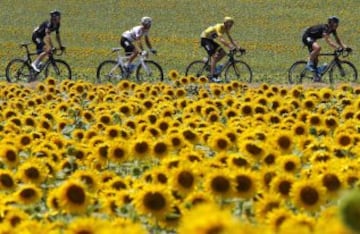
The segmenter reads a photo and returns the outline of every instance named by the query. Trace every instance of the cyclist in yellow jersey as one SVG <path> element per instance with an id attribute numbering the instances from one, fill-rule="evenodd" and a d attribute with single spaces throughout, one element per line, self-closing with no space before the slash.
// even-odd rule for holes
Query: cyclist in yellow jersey
<path id="1" fill-rule="evenodd" d="M 235 21 L 230 17 L 225 17 L 224 22 L 211 26 L 204 30 L 201 34 L 201 45 L 207 52 L 211 59 L 210 63 L 211 69 L 211 77 L 209 78 L 213 81 L 217 82 L 221 81 L 217 78 L 218 74 L 215 74 L 215 69 L 216 65 L 226 54 L 223 48 L 219 45 L 218 41 L 219 42 L 230 49 L 236 49 L 240 50 L 240 48 L 232 38 L 229 32 L 233 25 Z M 228 40 L 225 39 L 224 35 L 228 36 Z"/>

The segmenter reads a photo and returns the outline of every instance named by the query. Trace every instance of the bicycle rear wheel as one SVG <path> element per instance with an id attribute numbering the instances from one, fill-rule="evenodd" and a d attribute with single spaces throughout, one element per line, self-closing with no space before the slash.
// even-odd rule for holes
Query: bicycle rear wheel
<path id="1" fill-rule="evenodd" d="M 47 65 L 45 69 L 45 79 L 49 77 L 52 77 L 56 79 L 61 81 L 67 79 L 71 79 L 72 75 L 70 66 L 64 61 L 59 59 L 54 59 L 54 60 L 47 64 Z"/>
<path id="2" fill-rule="evenodd" d="M 32 75 L 32 72 L 30 67 L 27 63 L 27 62 L 22 59 L 14 59 L 10 61 L 6 68 L 6 77 L 7 81 L 11 83 L 20 82 L 29 82 Z"/>
<path id="3" fill-rule="evenodd" d="M 122 66 L 119 66 L 117 62 L 113 60 L 105 60 L 98 66 L 96 75 L 97 77 L 97 82 L 99 83 L 112 82 L 117 82 L 121 80 L 126 78 L 126 75 L 121 67 Z"/>
<path id="4" fill-rule="evenodd" d="M 296 61 L 290 68 L 288 74 L 288 80 L 290 84 L 297 84 L 313 82 L 314 72 L 312 72 L 306 69 L 307 62 L 305 61 Z"/>
<path id="5" fill-rule="evenodd" d="M 136 78 L 138 82 L 162 82 L 163 80 L 163 71 L 160 65 L 155 62 L 151 60 L 146 60 L 145 62 L 144 60 L 144 65 L 140 64 L 139 65 L 137 68 L 136 73 Z"/>
<path id="6" fill-rule="evenodd" d="M 231 63 L 225 68 L 225 80 L 226 82 L 230 82 L 232 80 L 236 80 L 238 81 L 251 83 L 252 81 L 252 71 L 249 65 L 242 61 L 238 60 Z"/>
<path id="7" fill-rule="evenodd" d="M 339 63 L 334 65 L 330 70 L 329 73 L 330 82 L 333 83 L 351 82 L 355 82 L 357 81 L 358 73 L 356 68 L 351 62 L 347 61 L 339 61 Z"/>
<path id="8" fill-rule="evenodd" d="M 185 75 L 187 76 L 190 75 L 194 75 L 195 77 L 199 77 L 203 75 L 206 75 L 206 73 L 210 73 L 210 65 L 205 62 L 201 60 L 197 60 L 192 62 L 186 67 Z"/>

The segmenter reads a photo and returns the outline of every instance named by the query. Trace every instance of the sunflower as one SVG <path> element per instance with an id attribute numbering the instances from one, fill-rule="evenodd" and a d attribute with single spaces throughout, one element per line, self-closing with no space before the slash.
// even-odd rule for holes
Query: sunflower
<path id="1" fill-rule="evenodd" d="M 309 180 L 303 180 L 297 181 L 293 183 L 292 188 L 290 192 L 290 196 L 294 205 L 299 208 L 307 210 L 314 211 L 318 210 L 325 200 L 326 190 L 326 188 L 322 185 L 321 181 L 315 180 L 316 179 L 311 179 Z"/>
<path id="2" fill-rule="evenodd" d="M 249 168 L 253 165 L 254 161 L 252 158 L 246 157 L 239 153 L 232 153 L 230 154 L 229 155 L 229 159 L 228 157 L 227 164 L 228 164 L 230 168 Z"/>
<path id="3" fill-rule="evenodd" d="M 28 214 L 24 211 L 19 208 L 11 207 L 12 208 L 8 207 L 6 211 L 2 221 L 2 225 L 1 226 L 5 224 L 9 224 L 12 228 L 16 230 L 15 228 L 19 227 L 20 224 L 26 221 L 30 218 Z M 9 232 L 0 232 L 3 233 L 13 233 L 13 231 Z"/>
<path id="4" fill-rule="evenodd" d="M 168 77 L 172 80 L 174 81 L 180 78 L 180 76 L 177 70 L 170 70 L 168 73 Z"/>
<path id="5" fill-rule="evenodd" d="M 285 172 L 294 174 L 300 170 L 301 166 L 301 161 L 299 157 L 299 156 L 294 155 L 290 154 L 292 155 L 284 155 L 280 157 L 279 158 L 278 166 L 280 169 L 280 170 Z"/>
<path id="6" fill-rule="evenodd" d="M 112 161 L 116 162 L 117 163 L 121 163 L 127 161 L 129 157 L 129 153 L 128 146 L 122 141 L 114 141 L 109 145 L 108 152 L 108 158 Z"/>
<path id="7" fill-rule="evenodd" d="M 336 133 L 335 140 L 336 144 L 343 149 L 347 149 L 353 145 L 353 137 L 351 133 L 350 134 L 346 132 L 341 132 L 337 134 Z"/>
<path id="8" fill-rule="evenodd" d="M 279 233 L 279 230 L 285 221 L 291 219 L 294 215 L 292 212 L 285 208 L 278 208 L 268 214 L 266 222 L 270 227 L 270 228 L 273 232 L 274 233 Z"/>
<path id="9" fill-rule="evenodd" d="M 335 198 L 344 187 L 343 178 L 340 173 L 335 170 L 329 170 L 327 171 L 321 175 L 321 180 L 322 184 L 326 189 L 327 195 L 331 198 Z"/>
<path id="10" fill-rule="evenodd" d="M 118 176 L 117 176 L 106 182 L 106 184 L 105 185 L 110 188 L 116 191 L 118 191 L 125 190 L 129 188 L 129 182 L 125 179 Z"/>
<path id="11" fill-rule="evenodd" d="M 297 121 L 294 125 L 291 126 L 293 127 L 291 127 L 293 135 L 296 137 L 304 136 L 308 134 L 308 128 L 305 123 Z"/>
<path id="12" fill-rule="evenodd" d="M 255 214 L 258 221 L 262 221 L 266 220 L 271 212 L 272 212 L 282 207 L 284 202 L 278 194 L 268 193 L 264 193 L 266 194 L 262 194 L 262 196 L 255 201 L 254 206 Z"/>
<path id="13" fill-rule="evenodd" d="M 147 138 L 146 138 L 143 136 L 138 136 L 137 138 L 130 141 L 129 149 L 130 153 L 130 157 L 139 158 L 143 159 L 149 156 L 149 154 L 151 150 L 151 146 L 152 142 Z"/>
<path id="14" fill-rule="evenodd" d="M 285 198 L 289 198 L 290 193 L 292 186 L 295 181 L 295 177 L 293 175 L 285 174 L 282 173 L 274 177 L 270 184 L 270 192 L 271 190 L 274 194 L 278 194 L 282 197 Z"/>
<path id="15" fill-rule="evenodd" d="M 196 186 L 197 182 L 197 178 L 198 176 L 194 168 L 183 165 L 182 166 L 171 171 L 171 177 L 170 182 L 174 190 L 181 194 L 187 194 L 192 191 L 193 191 Z"/>
<path id="16" fill-rule="evenodd" d="M 228 150 L 232 145 L 232 144 L 228 138 L 225 134 L 214 134 L 212 135 L 211 135 L 208 142 L 212 149 L 218 152 L 223 152 Z"/>
<path id="17" fill-rule="evenodd" d="M 251 140 L 246 139 L 240 142 L 240 148 L 242 153 L 246 156 L 254 159 L 257 160 L 261 159 L 264 155 L 265 154 L 264 143 L 252 140 Z"/>
<path id="18" fill-rule="evenodd" d="M 41 199 L 42 195 L 42 190 L 35 185 L 31 184 L 25 184 L 18 188 L 18 189 L 15 194 L 16 201 L 17 201 L 22 204 L 27 205 L 33 204 L 37 202 Z"/>
<path id="19" fill-rule="evenodd" d="M 93 234 L 102 233 L 102 232 L 105 228 L 107 224 L 104 220 L 98 218 L 92 217 L 80 217 L 73 220 L 72 221 L 68 226 L 65 231 L 64 234 L 85 234 L 83 233 L 89 234 Z"/>
<path id="20" fill-rule="evenodd" d="M 66 180 L 59 188 L 58 195 L 59 201 L 59 205 L 61 209 L 68 213 L 84 213 L 86 210 L 89 204 L 90 199 L 88 194 L 87 193 L 85 185 L 81 182 L 76 180 Z"/>
<path id="21" fill-rule="evenodd" d="M 43 161 L 37 158 L 30 158 L 24 163 L 19 166 L 19 168 L 17 172 L 17 177 L 22 181 L 26 183 L 29 183 L 40 184 L 46 180 L 48 172 L 47 168 L 44 164 Z"/>
<path id="22" fill-rule="evenodd" d="M 255 172 L 248 170 L 244 169 L 240 169 L 233 173 L 234 178 L 233 187 L 234 185 L 235 196 L 244 199 L 248 199 L 254 196 L 256 193 L 258 189 L 257 180 L 258 182 L 258 176 Z"/>
<path id="23" fill-rule="evenodd" d="M 272 140 L 273 140 L 274 144 L 274 146 L 278 149 L 283 153 L 290 153 L 292 150 L 294 146 L 294 141 L 293 137 L 291 133 L 287 131 L 281 131 L 280 133 L 276 134 Z"/>
<path id="24" fill-rule="evenodd" d="M 18 150 L 15 146 L 7 144 L 1 144 L 0 147 L 0 158 L 9 168 L 13 168 L 17 166 L 19 162 Z"/>
<path id="25" fill-rule="evenodd" d="M 10 170 L 6 169 L 0 169 L 0 190 L 13 190 L 16 186 L 16 182 L 13 174 Z"/>
<path id="26" fill-rule="evenodd" d="M 231 196 L 233 193 L 233 189 L 231 188 L 234 188 L 233 183 L 233 179 L 232 181 L 230 175 L 229 171 L 218 169 L 208 174 L 206 174 L 205 183 L 204 181 L 205 190 L 214 195 L 214 196 L 225 197 Z"/>
<path id="27" fill-rule="evenodd" d="M 156 157 L 157 158 L 163 158 L 167 156 L 169 151 L 170 145 L 167 141 L 168 140 L 163 140 L 157 139 L 159 140 L 154 141 L 152 147 L 152 155 Z"/>
<path id="28" fill-rule="evenodd" d="M 171 212 L 171 208 L 173 203 L 173 199 L 171 194 L 169 190 L 165 186 L 156 184 L 148 185 L 143 186 L 141 190 L 135 193 L 133 202 L 135 207 L 139 214 L 148 215 L 152 215 L 156 217 L 164 217 L 167 213 Z"/>
<path id="29" fill-rule="evenodd" d="M 96 191 L 99 184 L 99 176 L 97 171 L 89 169 L 85 169 L 87 170 L 77 170 L 68 178 L 71 179 L 72 179 L 80 181 L 85 185 L 87 190 L 90 191 Z"/>
<path id="30" fill-rule="evenodd" d="M 241 230 L 242 228 L 238 222 L 234 218 L 228 210 L 222 210 L 218 207 L 212 203 L 207 203 L 203 204 L 200 204 L 184 214 L 182 219 L 181 219 L 178 231 L 179 234 L 195 233 L 199 234 L 220 233 L 234 233 L 234 230 Z M 197 217 L 203 217 L 200 219 Z"/>

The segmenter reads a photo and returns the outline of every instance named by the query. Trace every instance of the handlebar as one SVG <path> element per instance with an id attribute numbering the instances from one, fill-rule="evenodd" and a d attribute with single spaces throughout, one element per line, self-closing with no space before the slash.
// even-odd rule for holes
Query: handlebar
<path id="1" fill-rule="evenodd" d="M 352 52 L 353 50 L 350 48 L 344 48 L 346 49 L 341 48 L 339 49 L 335 49 L 333 53 L 322 53 L 319 55 L 324 56 L 330 56 L 341 57 L 339 56 L 345 57 L 349 56 Z"/>
<path id="2" fill-rule="evenodd" d="M 234 48 L 235 49 L 231 49 L 229 52 L 229 56 L 235 56 L 239 57 L 246 54 L 246 50 L 242 48 L 238 49 Z"/>
<path id="3" fill-rule="evenodd" d="M 51 51 L 53 55 L 59 56 L 63 55 L 66 51 L 66 47 L 62 47 L 62 48 L 57 49 L 59 48 L 52 48 Z"/>

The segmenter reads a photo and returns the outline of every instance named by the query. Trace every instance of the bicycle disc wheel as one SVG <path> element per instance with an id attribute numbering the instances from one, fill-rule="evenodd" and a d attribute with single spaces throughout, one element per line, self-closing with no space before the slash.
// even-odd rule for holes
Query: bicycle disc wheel
<path id="1" fill-rule="evenodd" d="M 296 61 L 290 68 L 288 74 L 288 79 L 290 84 L 297 84 L 313 82 L 314 72 L 312 72 L 306 69 L 307 62 L 305 61 Z"/>
<path id="2" fill-rule="evenodd" d="M 196 76 L 194 77 L 199 77 L 203 75 L 207 75 L 205 74 L 206 72 L 210 73 L 210 66 L 205 63 L 205 62 L 201 60 L 197 60 L 192 62 L 186 67 L 186 69 L 185 76 L 192 75 Z"/>
<path id="3" fill-rule="evenodd" d="M 144 60 L 144 64 L 139 64 L 136 71 L 136 78 L 138 82 L 162 82 L 163 80 L 163 71 L 160 65 L 155 62 L 150 60 L 146 60 L 145 62 Z"/>
<path id="4" fill-rule="evenodd" d="M 233 61 L 235 62 L 229 64 L 225 69 L 225 80 L 226 82 L 230 82 L 232 80 L 236 80 L 238 81 L 251 83 L 252 81 L 252 71 L 249 65 L 242 61 L 237 60 L 239 61 Z"/>
<path id="5" fill-rule="evenodd" d="M 330 82 L 333 83 L 356 82 L 357 81 L 357 77 L 358 75 L 356 67 L 350 62 L 348 61 L 339 61 L 339 63 L 334 65 L 330 70 L 329 73 Z"/>
<path id="6" fill-rule="evenodd" d="M 72 76 L 70 67 L 65 61 L 58 59 L 54 59 L 54 62 L 50 62 L 45 69 L 45 79 L 49 77 L 52 77 L 56 79 L 61 81 L 67 79 L 71 79 L 71 75 Z"/>
<path id="7" fill-rule="evenodd" d="M 121 79 L 125 79 L 126 77 L 121 67 L 122 66 L 119 66 L 117 62 L 113 60 L 105 60 L 98 66 L 96 75 L 97 77 L 97 82 L 100 83 L 113 82 L 117 82 L 121 80 Z"/>
<path id="8" fill-rule="evenodd" d="M 32 74 L 30 66 L 24 60 L 20 59 L 14 59 L 10 61 L 6 68 L 6 77 L 7 81 L 11 83 L 18 82 L 27 82 L 29 81 Z"/>

